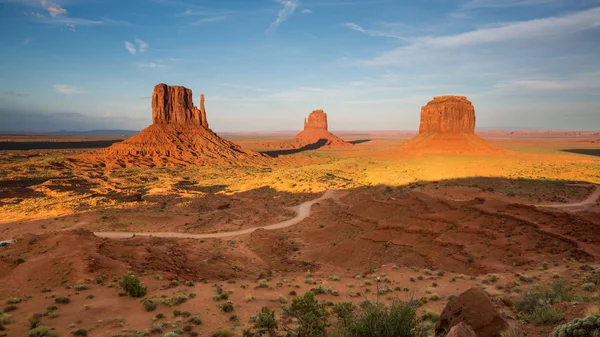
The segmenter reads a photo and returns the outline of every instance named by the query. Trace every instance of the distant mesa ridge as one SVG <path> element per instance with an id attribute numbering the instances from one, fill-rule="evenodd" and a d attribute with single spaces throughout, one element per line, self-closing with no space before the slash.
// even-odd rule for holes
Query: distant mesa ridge
<path id="1" fill-rule="evenodd" d="M 182 86 L 169 86 L 162 83 L 155 86 L 152 96 L 152 117 L 153 123 L 139 133 L 121 142 L 104 149 L 81 155 L 73 158 L 79 165 L 95 167 L 170 167 L 216 165 L 234 165 L 241 166 L 266 164 L 269 158 L 264 155 L 244 149 L 237 145 L 220 137 L 209 128 L 204 107 L 204 95 L 200 95 L 200 109 L 193 105 L 192 91 Z"/>

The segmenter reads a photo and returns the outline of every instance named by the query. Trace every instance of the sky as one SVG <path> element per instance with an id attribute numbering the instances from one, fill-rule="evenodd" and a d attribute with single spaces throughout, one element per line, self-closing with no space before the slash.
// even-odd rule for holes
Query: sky
<path id="1" fill-rule="evenodd" d="M 296 130 L 303 128 L 303 119 L 313 110 L 321 108 L 328 113 L 330 130 L 417 130 L 421 107 L 437 95 L 466 95 L 475 105 L 478 128 L 600 130 L 600 0 L 191 0 L 0 0 L 0 131 L 38 131 L 110 129 L 140 130 L 151 123 L 151 94 L 155 84 L 183 85 L 193 90 L 195 103 L 204 92 L 210 127 L 217 132 Z"/>

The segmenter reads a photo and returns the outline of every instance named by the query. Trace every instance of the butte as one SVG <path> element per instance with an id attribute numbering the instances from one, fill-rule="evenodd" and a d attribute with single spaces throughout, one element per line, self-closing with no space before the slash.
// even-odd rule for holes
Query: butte
<path id="1" fill-rule="evenodd" d="M 401 145 L 401 151 L 407 154 L 417 156 L 431 154 L 460 154 L 485 155 L 502 153 L 503 151 L 481 138 L 475 134 L 475 110 L 471 102 L 464 96 L 438 96 L 421 108 L 421 118 L 419 130 L 419 135 L 407 141 Z"/>
<path id="2" fill-rule="evenodd" d="M 215 165 L 230 165 L 243 166 L 264 164 L 268 159 L 265 155 L 243 149 L 239 146 L 220 137 L 209 128 L 204 107 L 204 95 L 200 95 L 200 109 L 193 105 L 192 91 L 182 86 L 169 86 L 165 84 L 159 84 L 154 87 L 152 98 L 152 124 L 137 134 L 121 142 L 114 144 L 110 147 L 74 157 L 73 161 L 82 166 L 117 168 L 118 167 L 173 167 Z"/>
<path id="3" fill-rule="evenodd" d="M 335 148 L 343 148 L 352 147 L 351 143 L 342 140 L 328 131 L 328 127 L 327 114 L 321 109 L 315 110 L 304 120 L 304 130 L 299 133 L 295 136 L 295 141 L 300 147 L 307 148 L 318 148 L 322 147 Z"/>

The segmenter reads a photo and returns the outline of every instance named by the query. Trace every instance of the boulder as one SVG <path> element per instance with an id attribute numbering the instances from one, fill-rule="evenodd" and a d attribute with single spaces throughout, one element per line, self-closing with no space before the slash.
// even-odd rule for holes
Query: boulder
<path id="1" fill-rule="evenodd" d="M 449 333 L 445 336 L 448 337 L 478 337 L 471 326 L 461 322 L 450 329 Z"/>
<path id="2" fill-rule="evenodd" d="M 461 323 L 468 325 L 472 328 L 476 335 L 480 337 L 499 337 L 500 333 L 508 328 L 508 324 L 494 307 L 488 295 L 481 288 L 475 287 L 469 289 L 447 304 L 441 313 L 440 320 L 436 328 L 436 334 L 446 334 L 455 326 Z"/>

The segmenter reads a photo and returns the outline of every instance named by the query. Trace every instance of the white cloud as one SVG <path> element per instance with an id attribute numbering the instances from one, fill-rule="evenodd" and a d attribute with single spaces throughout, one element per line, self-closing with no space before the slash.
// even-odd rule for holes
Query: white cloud
<path id="1" fill-rule="evenodd" d="M 303 14 L 311 14 L 314 12 L 310 9 L 305 9 L 300 12 Z"/>
<path id="2" fill-rule="evenodd" d="M 149 46 L 146 42 L 136 37 L 135 36 L 135 41 L 138 46 L 138 51 L 141 53 L 145 52 Z"/>
<path id="3" fill-rule="evenodd" d="M 45 16 L 43 14 L 36 12 L 31 12 L 31 15 L 38 19 L 45 19 Z M 28 15 L 27 13 L 24 14 Z"/>
<path id="4" fill-rule="evenodd" d="M 61 84 L 56 84 L 54 85 L 53 86 L 54 90 L 59 93 L 69 95 L 86 93 L 86 91 L 84 91 L 78 88 L 71 85 Z"/>
<path id="5" fill-rule="evenodd" d="M 148 43 L 142 40 L 137 37 L 135 37 L 134 42 L 135 40 L 135 44 L 128 41 L 125 41 L 125 47 L 131 54 L 142 53 L 146 51 L 148 49 L 149 45 Z"/>
<path id="6" fill-rule="evenodd" d="M 131 42 L 127 41 L 125 41 L 125 48 L 132 54 L 136 54 L 137 51 L 135 47 Z"/>
<path id="7" fill-rule="evenodd" d="M 494 27 L 488 27 L 454 35 L 416 38 L 411 40 L 412 43 L 406 46 L 400 47 L 362 63 L 369 65 L 379 65 L 394 64 L 402 61 L 407 55 L 419 55 L 428 50 L 436 50 L 462 47 L 496 43 L 510 41 L 539 40 L 561 36 L 600 27 L 600 7 L 566 15 L 525 21 L 498 24 Z"/>
<path id="8" fill-rule="evenodd" d="M 45 0 L 41 0 L 40 3 L 44 9 L 46 9 L 50 15 L 50 16 L 54 17 L 67 14 L 67 11 L 59 5 L 54 3 L 49 3 L 49 2 Z"/>
<path id="9" fill-rule="evenodd" d="M 542 5 L 553 3 L 563 2 L 561 0 L 471 0 L 464 3 L 461 7 L 464 9 L 487 8 L 501 8 L 520 7 Z"/>
<path id="10" fill-rule="evenodd" d="M 403 40 L 408 40 L 407 38 L 397 35 L 385 32 L 370 30 L 365 29 L 361 26 L 357 24 L 353 23 L 345 23 L 344 25 L 349 28 L 353 30 L 357 31 L 370 36 L 385 37 L 393 38 Z"/>
<path id="11" fill-rule="evenodd" d="M 192 25 L 196 26 L 208 23 L 211 23 L 223 21 L 227 19 L 229 17 L 222 15 L 224 16 L 216 16 L 206 17 L 198 20 L 193 23 Z"/>
<path id="12" fill-rule="evenodd" d="M 571 78 L 536 79 L 526 79 L 514 81 L 507 81 L 501 82 L 495 85 L 495 88 L 502 89 L 521 91 L 524 89 L 539 91 L 556 91 L 581 90 L 600 89 L 600 70 L 572 76 Z"/>
<path id="13" fill-rule="evenodd" d="M 165 65 L 160 63 L 150 62 L 140 62 L 135 64 L 141 68 L 153 68 L 151 69 L 159 68 L 163 68 L 167 66 Z"/>
<path id="14" fill-rule="evenodd" d="M 267 32 L 271 31 L 278 27 L 282 23 L 287 20 L 287 18 L 291 16 L 299 5 L 299 1 L 295 0 L 274 0 L 284 6 L 278 13 L 276 20 L 272 22 L 267 30 Z"/>

